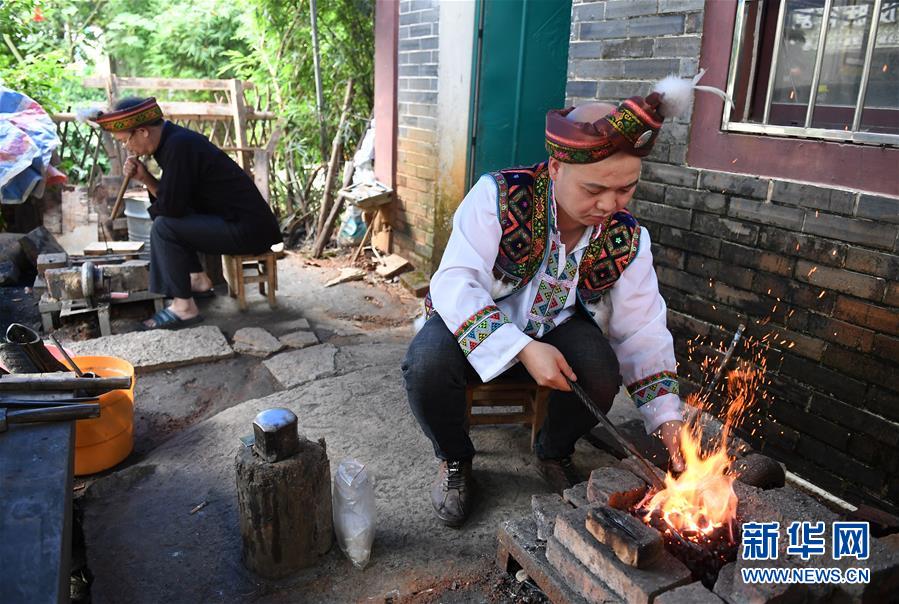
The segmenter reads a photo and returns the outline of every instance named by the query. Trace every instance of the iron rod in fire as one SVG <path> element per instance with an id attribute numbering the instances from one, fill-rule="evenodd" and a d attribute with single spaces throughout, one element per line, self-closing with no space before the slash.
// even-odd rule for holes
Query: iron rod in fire
<path id="1" fill-rule="evenodd" d="M 599 407 L 590 399 L 582 388 L 576 383 L 567 378 L 566 379 L 571 388 L 582 402 L 600 421 L 618 443 L 632 456 L 644 465 L 647 470 L 647 478 L 651 480 L 653 487 L 659 490 L 665 489 L 664 484 L 656 473 L 657 468 L 650 463 L 636 448 L 636 447 L 619 432 L 617 428 Z"/>

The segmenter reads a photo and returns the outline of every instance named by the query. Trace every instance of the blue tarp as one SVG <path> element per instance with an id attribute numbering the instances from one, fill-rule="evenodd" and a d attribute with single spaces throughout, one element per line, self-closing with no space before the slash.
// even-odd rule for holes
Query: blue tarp
<path id="1" fill-rule="evenodd" d="M 65 182 L 65 175 L 50 165 L 51 156 L 60 143 L 53 120 L 39 104 L 27 96 L 4 87 L 0 86 L 0 202 L 7 204 L 21 204 L 32 194 L 38 197 L 42 196 L 45 184 Z"/>

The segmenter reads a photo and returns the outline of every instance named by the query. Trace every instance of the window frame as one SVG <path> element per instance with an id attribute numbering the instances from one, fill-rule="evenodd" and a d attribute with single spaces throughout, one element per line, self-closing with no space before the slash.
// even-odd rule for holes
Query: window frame
<path id="1" fill-rule="evenodd" d="M 715 95 L 699 92 L 695 96 L 687 156 L 687 164 L 697 168 L 816 183 L 899 197 L 899 179 L 896 175 L 899 164 L 899 148 L 882 145 L 851 143 L 847 142 L 723 130 L 724 101 Z M 708 71 L 700 83 L 725 89 L 728 80 L 739 0 L 706 0 L 700 58 L 700 65 Z"/>
<path id="2" fill-rule="evenodd" d="M 806 107 L 776 103 L 773 98 L 774 83 L 785 18 L 786 0 L 777 0 L 778 5 L 774 19 L 775 31 L 773 48 L 761 48 L 756 62 L 752 60 L 757 54 L 753 51 L 747 81 L 740 81 L 741 86 L 749 86 L 754 78 L 757 65 L 759 75 L 768 70 L 768 81 L 764 87 L 756 85 L 748 92 L 757 100 L 757 88 L 765 93 L 762 123 L 730 120 L 732 108 L 730 101 L 726 101 L 722 119 L 722 129 L 727 131 L 800 137 L 868 144 L 899 145 L 899 135 L 859 131 L 862 114 L 866 112 L 865 100 L 883 0 L 873 0 L 871 22 L 868 28 L 867 44 L 864 54 L 864 63 L 853 113 L 851 130 L 847 131 L 812 126 L 813 116 L 820 112 L 833 114 L 843 108 L 817 104 L 817 90 L 824 54 L 824 48 L 833 7 L 832 0 L 824 0 L 824 19 L 817 44 L 818 48 L 809 99 Z M 731 99 L 735 99 L 736 81 L 743 43 L 745 6 L 748 0 L 737 0 L 731 57 L 726 90 Z M 782 113 L 802 112 L 804 126 L 793 126 L 770 124 L 770 118 L 776 107 Z M 759 40 L 761 31 L 768 29 L 768 24 L 762 24 L 761 6 L 762 0 L 755 0 L 749 8 L 755 12 L 755 41 Z M 748 99 L 741 98 L 742 120 L 747 120 Z"/>

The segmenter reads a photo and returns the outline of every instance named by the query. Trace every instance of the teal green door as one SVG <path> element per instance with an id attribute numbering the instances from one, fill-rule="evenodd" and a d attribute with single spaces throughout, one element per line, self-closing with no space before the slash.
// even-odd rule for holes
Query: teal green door
<path id="1" fill-rule="evenodd" d="M 471 185 L 482 173 L 507 167 L 535 163 L 546 158 L 544 143 L 545 114 L 549 109 L 562 107 L 565 97 L 571 10 L 571 0 L 478 0 L 474 62 L 469 180 Z"/>

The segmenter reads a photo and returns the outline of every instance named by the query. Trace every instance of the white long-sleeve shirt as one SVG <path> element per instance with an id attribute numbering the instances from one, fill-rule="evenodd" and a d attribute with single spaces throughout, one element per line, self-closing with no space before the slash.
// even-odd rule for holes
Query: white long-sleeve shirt
<path id="1" fill-rule="evenodd" d="M 452 232 L 438 270 L 431 279 L 430 294 L 434 309 L 457 338 L 470 363 L 485 383 L 517 363 L 517 355 L 526 345 L 566 320 L 574 313 L 577 299 L 578 266 L 586 248 L 601 227 L 589 227 L 572 249 L 566 249 L 555 226 L 554 212 L 547 244 L 549 250 L 536 274 L 523 288 L 506 298 L 512 287 L 494 278 L 493 271 L 503 233 L 497 215 L 497 186 L 492 177 L 484 175 L 472 188 L 454 215 Z M 637 255 L 596 305 L 587 306 L 617 355 L 623 380 L 641 412 L 648 433 L 653 433 L 663 422 L 683 419 L 683 406 L 677 393 L 675 361 L 672 338 L 666 324 L 666 306 L 660 294 L 653 265 L 648 232 L 641 228 Z"/>

